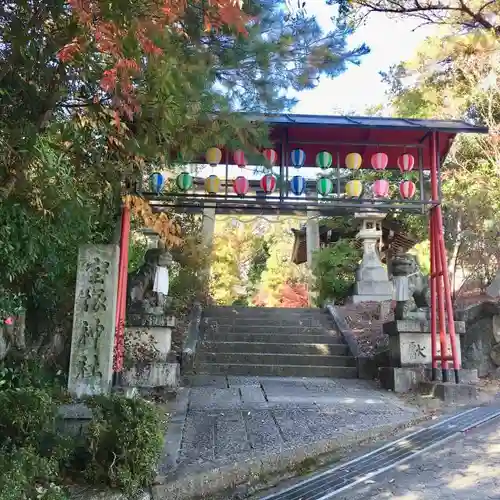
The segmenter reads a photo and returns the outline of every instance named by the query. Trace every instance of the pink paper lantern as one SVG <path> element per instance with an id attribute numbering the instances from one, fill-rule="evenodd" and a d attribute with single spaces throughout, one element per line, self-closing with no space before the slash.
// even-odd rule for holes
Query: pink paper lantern
<path id="1" fill-rule="evenodd" d="M 237 195 L 242 197 L 248 192 L 249 188 L 249 183 L 248 179 L 243 176 L 238 176 L 233 182 L 233 187 L 234 191 Z"/>
<path id="2" fill-rule="evenodd" d="M 388 181 L 384 179 L 380 179 L 375 181 L 372 187 L 373 194 L 377 197 L 384 198 L 388 197 L 390 185 Z"/>
<path id="3" fill-rule="evenodd" d="M 376 170 L 384 170 L 387 166 L 388 162 L 388 158 L 387 154 L 379 152 L 372 155 L 371 160 L 372 167 Z"/>
<path id="4" fill-rule="evenodd" d="M 234 152 L 233 157 L 234 161 L 237 166 L 241 168 L 246 167 L 247 163 L 244 152 L 243 151 L 239 149 Z"/>
<path id="5" fill-rule="evenodd" d="M 416 189 L 415 183 L 411 181 L 407 180 L 400 183 L 399 190 L 402 197 L 402 198 L 406 199 L 410 199 L 411 198 L 415 195 Z"/>
<path id="6" fill-rule="evenodd" d="M 403 174 L 412 170 L 414 167 L 415 160 L 413 155 L 406 153 L 398 157 L 397 163 L 400 170 Z"/>

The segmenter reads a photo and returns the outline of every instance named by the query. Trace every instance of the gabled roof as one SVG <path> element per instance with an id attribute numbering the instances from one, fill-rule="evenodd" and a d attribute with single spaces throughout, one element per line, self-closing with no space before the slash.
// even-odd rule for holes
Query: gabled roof
<path id="1" fill-rule="evenodd" d="M 439 131 L 455 133 L 488 133 L 487 127 L 478 126 L 459 120 L 415 119 L 398 118 L 371 116 L 370 117 L 352 116 L 313 115 L 295 114 L 249 114 L 249 116 L 256 120 L 262 120 L 266 123 L 273 125 L 329 126 L 336 127 L 378 128 L 393 129 L 407 129 L 433 131 Z"/>
<path id="2" fill-rule="evenodd" d="M 477 126 L 460 120 L 432 120 L 376 117 L 340 116 L 289 114 L 259 114 L 245 113 L 250 121 L 262 121 L 271 127 L 270 139 L 277 147 L 278 155 L 280 150 L 279 144 L 286 143 L 287 152 L 299 147 L 306 153 L 305 166 L 314 166 L 316 154 L 326 149 L 337 159 L 337 164 L 343 167 L 343 160 L 348 153 L 357 152 L 362 156 L 362 168 L 370 168 L 370 159 L 374 153 L 383 152 L 388 155 L 388 169 L 398 169 L 397 160 L 402 154 L 409 153 L 416 159 L 421 158 L 424 170 L 429 170 L 432 161 L 431 138 L 435 132 L 437 149 L 441 163 L 446 157 L 457 134 L 464 133 L 483 134 L 489 132 L 485 126 Z"/>

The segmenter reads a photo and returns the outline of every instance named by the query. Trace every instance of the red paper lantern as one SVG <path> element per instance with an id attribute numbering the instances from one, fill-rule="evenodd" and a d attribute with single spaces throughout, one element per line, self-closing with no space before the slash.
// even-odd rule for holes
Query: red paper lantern
<path id="1" fill-rule="evenodd" d="M 371 158 L 371 162 L 372 166 L 375 170 L 384 170 L 387 166 L 388 162 L 388 158 L 387 154 L 379 152 L 380 153 L 373 154 Z"/>
<path id="2" fill-rule="evenodd" d="M 233 157 L 234 161 L 237 166 L 241 168 L 246 167 L 247 163 L 244 152 L 243 151 L 239 149 L 234 152 Z"/>
<path id="3" fill-rule="evenodd" d="M 274 175 L 270 174 L 266 174 L 261 178 L 260 182 L 260 186 L 263 191 L 267 194 L 271 193 L 275 190 L 276 186 L 276 178 Z"/>
<path id="4" fill-rule="evenodd" d="M 247 178 L 243 176 L 238 176 L 233 182 L 233 188 L 235 193 L 239 196 L 243 196 L 248 192 L 249 188 L 249 182 Z"/>
<path id="5" fill-rule="evenodd" d="M 390 185 L 388 181 L 384 179 L 380 179 L 375 181 L 372 187 L 373 192 L 376 197 L 384 198 L 388 197 Z"/>
<path id="6" fill-rule="evenodd" d="M 266 160 L 270 166 L 275 165 L 278 156 L 275 150 L 271 149 L 266 149 L 263 151 L 263 155 Z"/>
<path id="7" fill-rule="evenodd" d="M 412 170 L 414 167 L 415 160 L 413 155 L 406 153 L 398 157 L 397 163 L 400 170 L 403 174 Z"/>
<path id="8" fill-rule="evenodd" d="M 415 195 L 416 189 L 415 183 L 411 181 L 407 180 L 400 183 L 399 190 L 402 197 L 402 198 L 409 199 L 413 197 Z"/>

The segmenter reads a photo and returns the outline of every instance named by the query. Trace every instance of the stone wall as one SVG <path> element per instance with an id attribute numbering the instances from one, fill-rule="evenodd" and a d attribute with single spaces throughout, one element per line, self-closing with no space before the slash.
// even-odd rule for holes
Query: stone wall
<path id="1" fill-rule="evenodd" d="M 491 301 L 474 305 L 456 313 L 456 318 L 465 321 L 466 325 L 466 332 L 462 338 L 462 356 L 463 368 L 470 369 L 477 369 L 480 377 L 484 377 L 493 374 L 498 375 L 499 371 L 494 359 L 500 363 L 500 358 L 495 354 L 500 351 L 500 303 Z"/>

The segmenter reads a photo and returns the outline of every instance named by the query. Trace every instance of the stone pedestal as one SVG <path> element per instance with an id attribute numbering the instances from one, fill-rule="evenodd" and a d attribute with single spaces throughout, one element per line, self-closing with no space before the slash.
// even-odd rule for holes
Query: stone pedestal
<path id="1" fill-rule="evenodd" d="M 371 301 L 378 302 L 392 300 L 393 294 L 392 283 L 389 281 L 387 271 L 383 266 L 378 254 L 377 247 L 382 236 L 382 221 L 386 214 L 375 211 L 365 211 L 354 215 L 361 220 L 361 228 L 357 235 L 363 244 L 363 256 L 362 261 L 356 273 L 356 282 L 354 292 L 352 299 L 354 303 Z"/>
<path id="2" fill-rule="evenodd" d="M 390 367 L 381 368 L 379 374 L 380 381 L 383 387 L 397 392 L 406 392 L 416 388 L 431 375 L 432 357 L 432 347 L 430 329 L 430 322 L 426 320 L 415 320 L 398 320 L 385 323 L 383 327 L 384 333 L 389 334 L 389 357 Z M 460 335 L 465 334 L 465 322 L 455 320 L 456 344 L 459 359 L 461 363 L 461 348 Z M 447 355 L 451 357 L 451 345 L 449 335 L 447 341 Z M 441 352 L 438 336 L 437 355 L 439 356 Z M 471 379 L 475 378 L 473 373 L 469 375 Z"/>
<path id="3" fill-rule="evenodd" d="M 113 352 L 114 345 L 119 248 L 114 245 L 84 245 L 79 249 L 74 312 L 68 386 L 69 392 L 79 397 L 83 396 L 111 392 Z"/>
<path id="4" fill-rule="evenodd" d="M 175 318 L 171 316 L 146 314 L 130 314 L 127 318 L 128 325 L 125 331 L 125 335 L 133 335 L 135 343 L 152 343 L 158 352 L 154 360 L 146 363 L 139 360 L 132 367 L 123 370 L 119 377 L 119 384 L 123 387 L 152 388 L 161 387 L 174 388 L 178 386 L 180 378 L 180 366 L 171 350 L 172 330 L 175 326 Z"/>
<path id="5" fill-rule="evenodd" d="M 390 362 L 392 367 L 411 367 L 432 364 L 432 350 L 430 328 L 430 322 L 425 320 L 398 320 L 385 323 L 383 326 L 383 330 L 389 337 Z M 460 321 L 455 321 L 456 343 L 457 351 L 461 363 L 460 335 L 465 333 L 465 323 Z M 451 356 L 451 344 L 450 337 L 447 335 L 447 356 Z M 439 356 L 441 352 L 441 348 L 438 335 L 437 354 Z"/>

